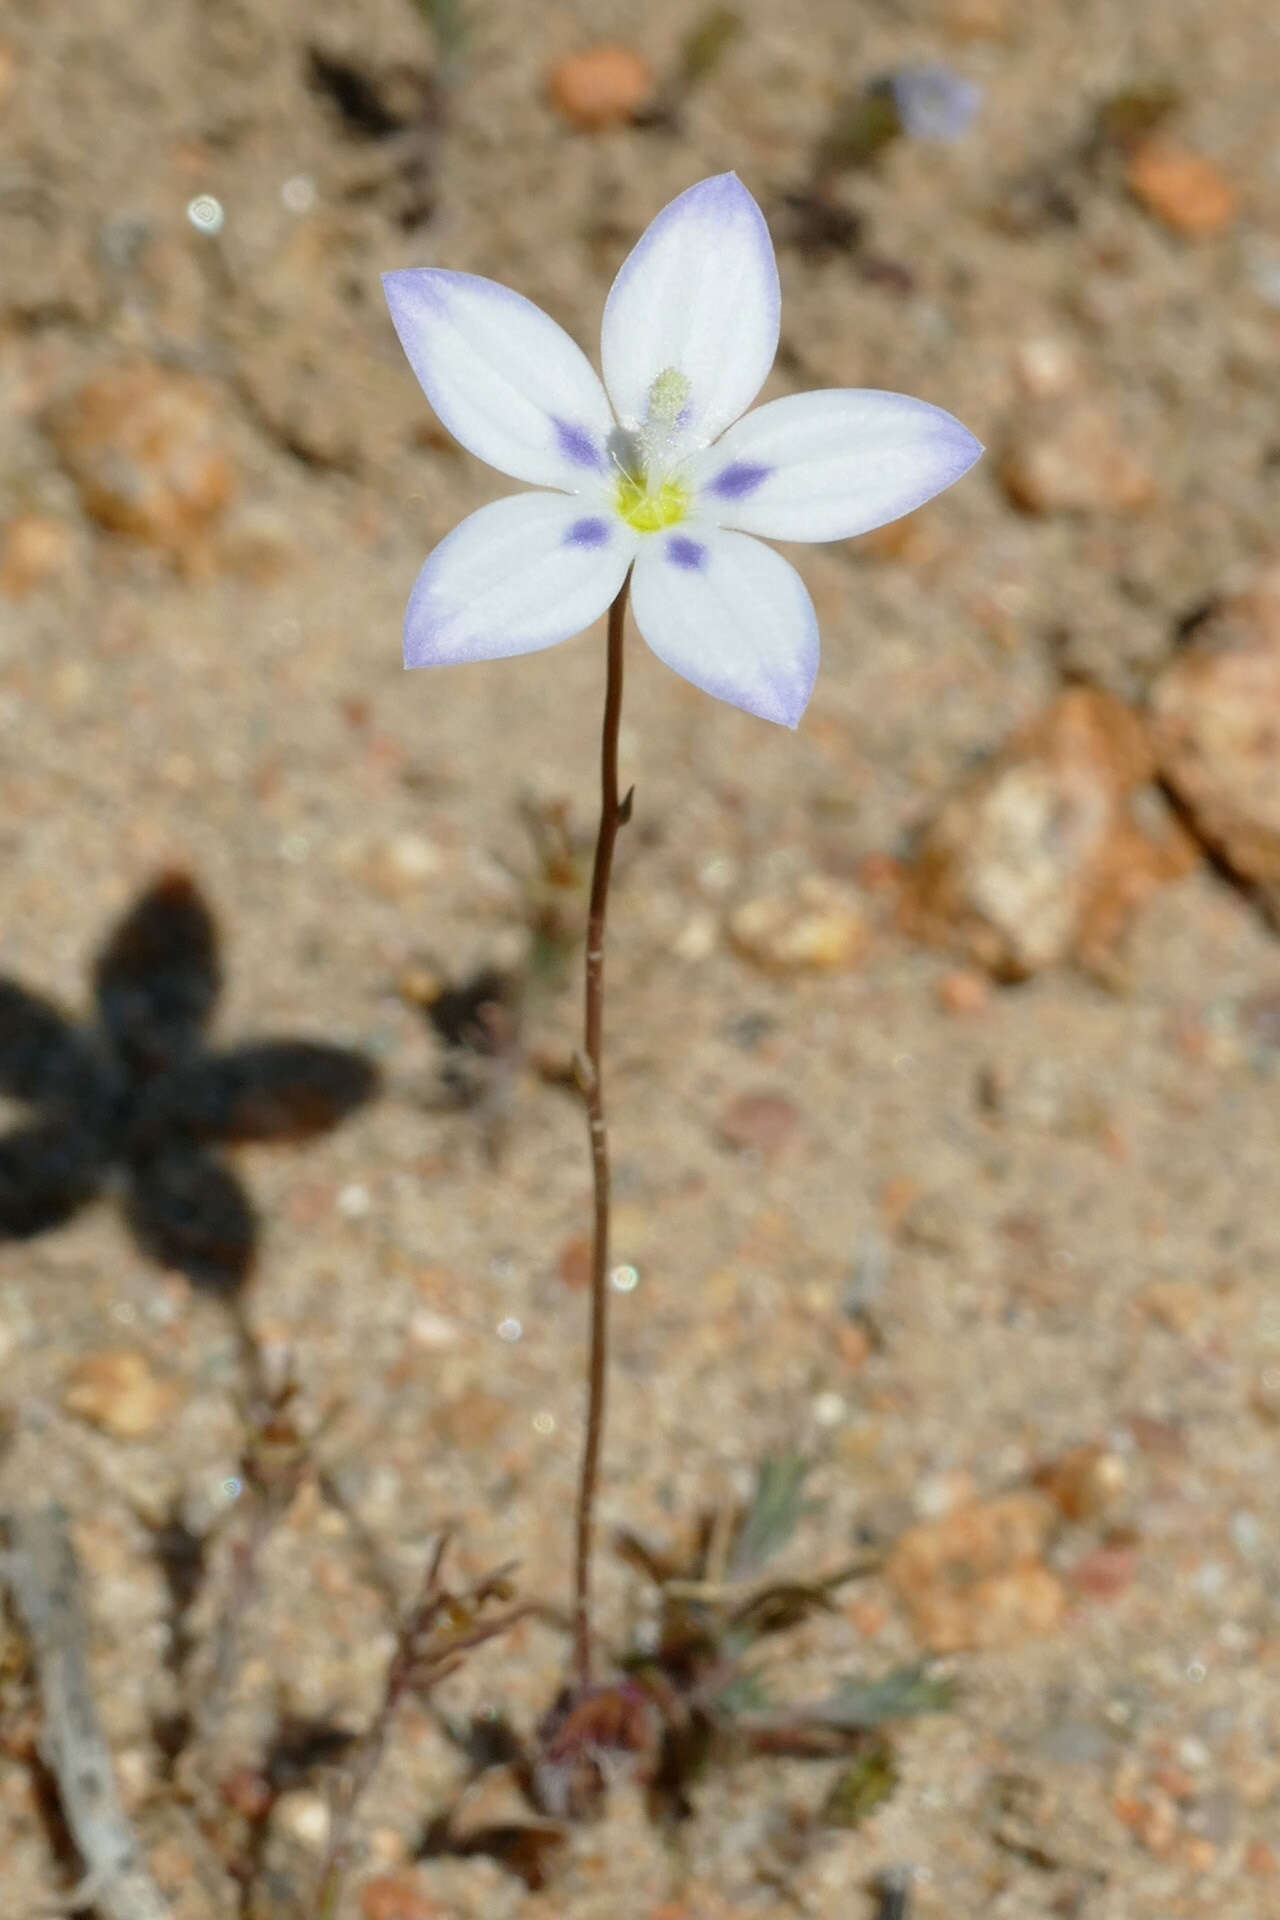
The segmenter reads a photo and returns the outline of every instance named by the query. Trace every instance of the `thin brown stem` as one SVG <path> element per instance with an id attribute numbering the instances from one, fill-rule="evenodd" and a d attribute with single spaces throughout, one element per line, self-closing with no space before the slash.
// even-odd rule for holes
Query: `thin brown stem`
<path id="1" fill-rule="evenodd" d="M 506 1632 L 535 1609 L 520 1603 L 495 1616 L 484 1618 L 482 1610 L 495 1599 L 507 1597 L 509 1568 L 501 1567 L 462 1592 L 451 1592 L 443 1582 L 443 1564 L 452 1535 L 445 1529 L 436 1543 L 417 1600 L 398 1631 L 395 1650 L 388 1666 L 381 1703 L 368 1728 L 358 1742 L 331 1803 L 330 1835 L 316 1905 L 317 1920 L 336 1920 L 349 1865 L 357 1812 L 383 1757 L 395 1716 L 408 1694 L 424 1699 L 462 1664 L 473 1650 Z"/>
<path id="2" fill-rule="evenodd" d="M 629 574 L 608 613 L 607 677 L 601 748 L 601 811 L 593 865 L 586 944 L 584 1057 L 579 1078 L 588 1121 L 594 1199 L 587 1413 L 576 1513 L 574 1656 L 578 1685 L 584 1689 L 592 1680 L 590 1585 L 595 1503 L 604 1420 L 607 1366 L 610 1170 L 603 1098 L 602 1055 L 605 922 L 617 830 L 630 818 L 631 792 L 620 800 L 618 786 L 618 746 L 623 686 L 623 635 L 629 587 Z"/>

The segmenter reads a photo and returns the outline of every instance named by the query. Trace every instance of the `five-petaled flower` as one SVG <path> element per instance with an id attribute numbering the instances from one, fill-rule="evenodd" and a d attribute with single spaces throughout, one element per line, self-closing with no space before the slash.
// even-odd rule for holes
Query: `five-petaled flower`
<path id="1" fill-rule="evenodd" d="M 818 665 L 818 625 L 807 591 L 792 565 L 750 536 L 814 542 L 848 539 L 908 513 L 964 475 L 983 449 L 949 412 L 889 391 L 842 389 L 787 396 L 746 413 L 771 368 L 779 337 L 780 282 L 761 209 L 732 172 L 692 186 L 656 216 L 620 269 L 604 308 L 601 382 L 584 353 L 553 320 L 525 298 L 486 278 L 431 267 L 383 276 L 391 316 L 414 371 L 441 421 L 463 445 L 494 468 L 544 490 L 500 499 L 467 517 L 429 556 L 413 590 L 406 617 L 405 660 L 410 667 L 506 657 L 543 650 L 583 630 L 609 607 L 630 571 L 634 621 L 654 654 L 696 686 L 754 714 L 794 727 L 808 702 Z"/>

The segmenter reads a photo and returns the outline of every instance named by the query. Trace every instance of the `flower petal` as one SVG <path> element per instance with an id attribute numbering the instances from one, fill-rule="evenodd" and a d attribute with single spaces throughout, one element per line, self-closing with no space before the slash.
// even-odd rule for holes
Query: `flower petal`
<path id="1" fill-rule="evenodd" d="M 606 303 L 602 334 L 602 361 L 605 383 L 620 422 L 632 431 L 643 423 L 653 382 L 671 368 L 691 382 L 691 395 L 679 426 L 700 445 L 716 437 L 749 406 L 769 372 L 778 343 L 780 294 L 772 243 L 760 208 L 733 172 L 696 184 L 671 202 L 651 223 L 621 267 Z"/>
<path id="2" fill-rule="evenodd" d="M 405 665 L 415 667 L 502 658 L 543 650 L 582 631 L 604 612 L 619 590 L 635 552 L 636 538 L 610 510 L 592 510 L 584 500 L 540 492 L 503 498 L 468 516 L 429 556 L 412 591 L 405 622 Z"/>
<path id="3" fill-rule="evenodd" d="M 636 626 L 654 653 L 678 673 L 712 695 L 763 718 L 794 727 L 808 702 L 818 667 L 819 639 L 815 612 L 800 576 L 781 556 L 752 539 L 697 522 L 686 522 L 679 531 L 651 538 L 636 558 L 631 597 Z"/>
<path id="4" fill-rule="evenodd" d="M 724 526 L 777 539 L 819 542 L 846 538 L 871 530 L 913 510 L 961 477 L 981 455 L 982 445 L 952 415 L 928 403 L 891 392 L 840 389 L 784 397 L 755 410 L 699 455 L 690 473 L 701 513 Z"/>
<path id="5" fill-rule="evenodd" d="M 607 443 L 615 425 L 605 392 L 586 355 L 561 327 L 531 301 L 489 279 L 435 268 L 386 273 L 383 282 L 391 317 L 411 365 L 441 422 L 466 448 L 489 465 L 517 479 L 572 491 L 593 483 L 608 467 Z"/>

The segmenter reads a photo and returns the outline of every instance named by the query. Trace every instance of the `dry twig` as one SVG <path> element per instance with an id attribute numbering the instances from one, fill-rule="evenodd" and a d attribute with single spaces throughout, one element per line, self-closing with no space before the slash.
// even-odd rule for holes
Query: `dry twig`
<path id="1" fill-rule="evenodd" d="M 79 1595 L 80 1577 L 65 1511 L 55 1505 L 8 1514 L 9 1548 L 0 1558 L 0 1575 L 9 1586 L 18 1616 L 29 1641 L 43 1709 L 40 1755 L 57 1785 L 63 1816 L 86 1869 L 83 1881 L 67 1899 L 71 1909 L 95 1907 L 106 1920 L 168 1920 L 170 1909 L 147 1869 L 120 1802 L 110 1756 L 98 1720 L 89 1677 L 86 1626 Z"/>

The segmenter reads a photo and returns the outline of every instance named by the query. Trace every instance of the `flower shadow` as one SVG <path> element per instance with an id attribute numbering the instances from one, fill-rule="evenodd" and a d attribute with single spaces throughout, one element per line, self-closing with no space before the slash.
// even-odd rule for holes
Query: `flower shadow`
<path id="1" fill-rule="evenodd" d="M 216 1149 L 238 1143 L 306 1140 L 335 1126 L 378 1090 L 374 1065 L 353 1049 L 308 1040 L 268 1039 L 220 1051 L 209 1048 L 205 1033 L 221 984 L 217 930 L 211 910 L 189 875 L 165 872 L 142 894 L 109 936 L 93 965 L 93 1018 L 79 1026 L 42 995 L 0 976 L 0 1093 L 35 1109 L 31 1118 L 0 1138 L 0 1241 L 28 1239 L 58 1227 L 104 1191 L 118 1189 L 133 1236 L 151 1259 L 184 1273 L 197 1288 L 225 1297 L 236 1293 L 251 1271 L 258 1235 L 253 1207 L 236 1174 Z"/>

